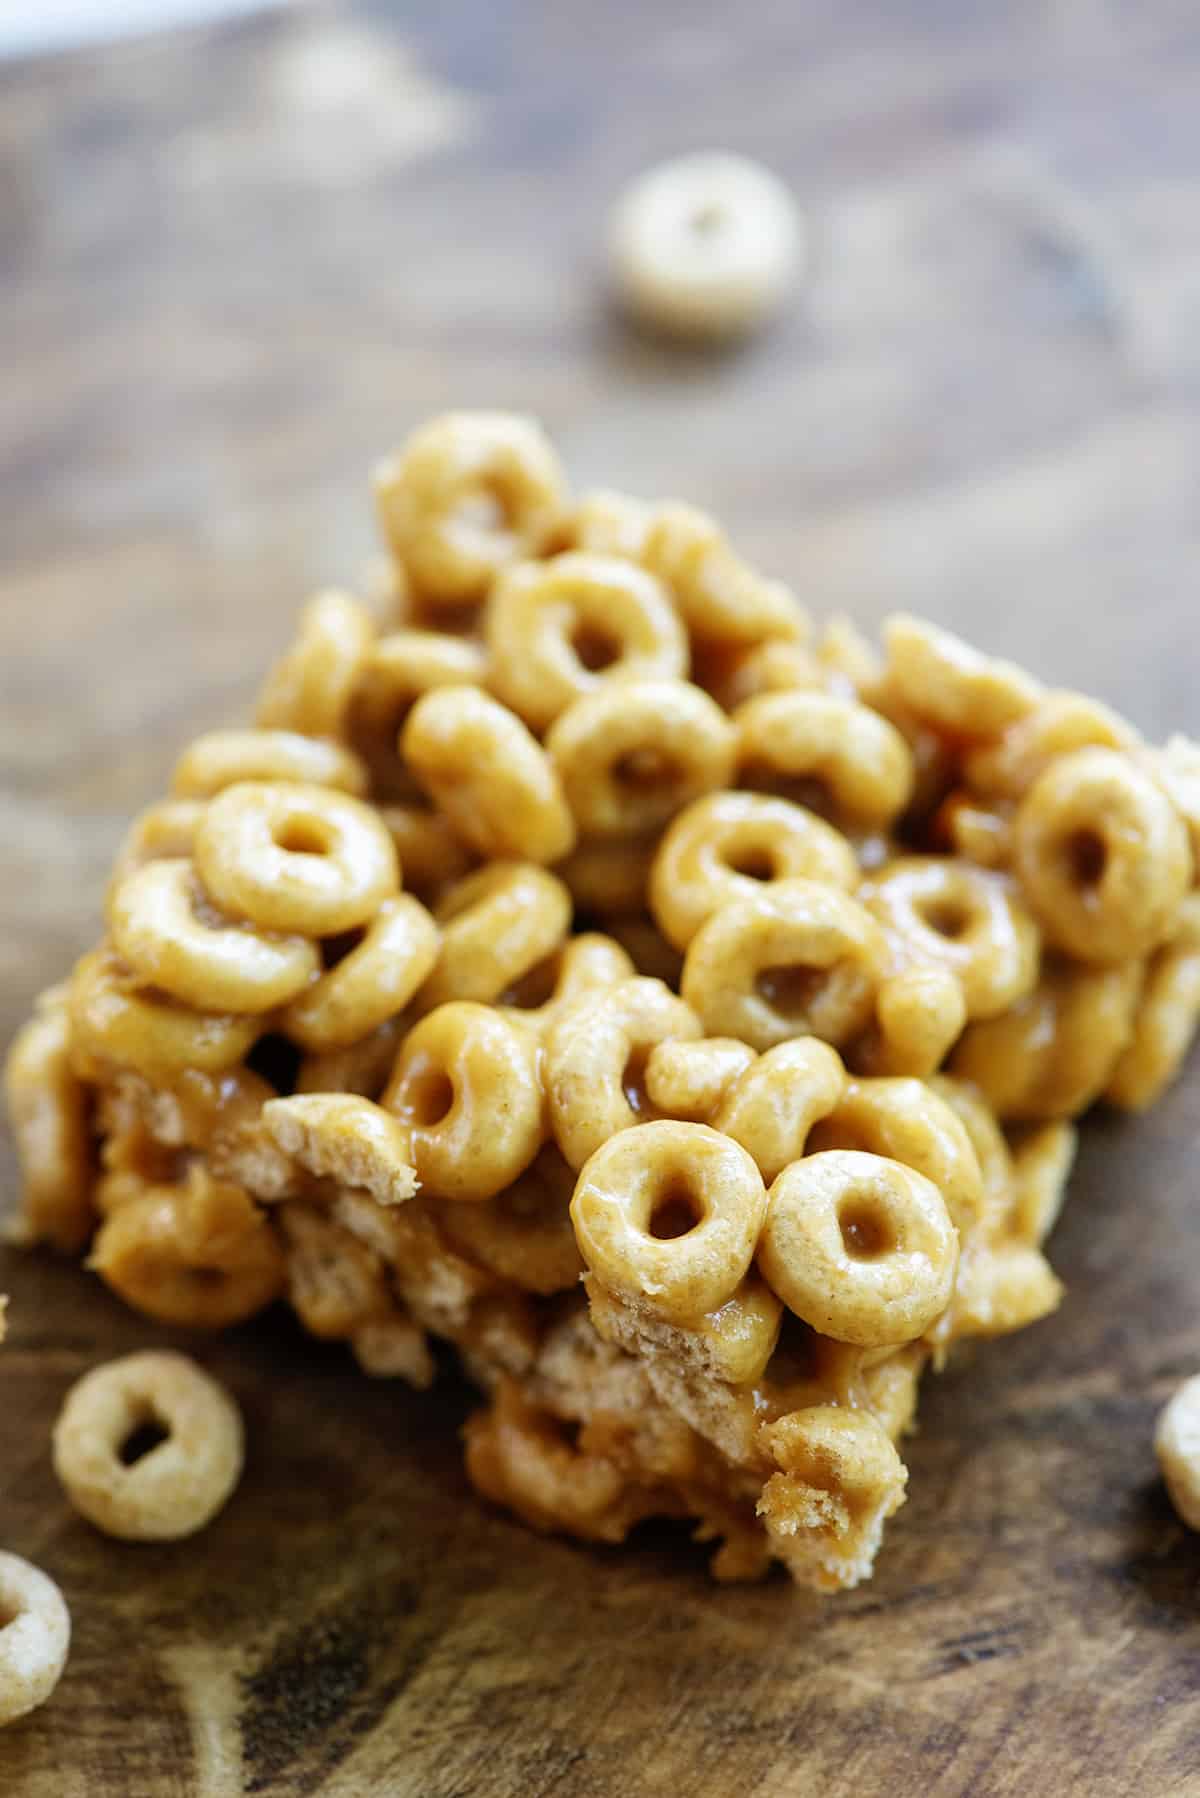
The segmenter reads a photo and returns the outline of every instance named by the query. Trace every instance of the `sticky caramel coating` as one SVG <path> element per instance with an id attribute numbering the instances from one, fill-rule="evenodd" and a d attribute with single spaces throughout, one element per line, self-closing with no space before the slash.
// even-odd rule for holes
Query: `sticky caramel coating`
<path id="1" fill-rule="evenodd" d="M 310 1053 L 323 1053 L 351 1046 L 403 1011 L 434 967 L 440 948 L 441 934 L 427 910 L 409 894 L 399 894 L 382 902 L 361 938 L 344 956 L 317 978 L 286 1006 L 278 1022 L 284 1033 Z"/>
<path id="2" fill-rule="evenodd" d="M 956 737 L 989 738 L 1030 713 L 1040 696 L 1040 686 L 1015 665 L 983 655 L 949 632 L 903 613 L 886 619 L 882 632 L 887 657 L 886 678 L 902 701 L 917 716 Z"/>
<path id="3" fill-rule="evenodd" d="M 72 1506 L 106 1534 L 130 1541 L 165 1541 L 190 1536 L 210 1522 L 227 1501 L 241 1477 L 244 1455 L 241 1413 L 228 1393 L 188 1357 L 161 1349 L 132 1354 L 95 1368 L 72 1386 L 54 1427 L 54 1469 Z M 121 1454 L 125 1443 L 146 1427 L 156 1428 L 164 1438 L 128 1465 Z"/>
<path id="4" fill-rule="evenodd" d="M 89 1136 L 89 1094 L 73 1067 L 71 1030 L 62 989 L 55 989 L 41 998 L 34 1016 L 22 1027 L 13 1043 L 5 1065 L 4 1088 L 23 1186 L 22 1224 L 29 1238 L 69 1253 L 78 1252 L 86 1242 L 93 1222 L 91 1190 L 93 1172 Z"/>
<path id="5" fill-rule="evenodd" d="M 712 1120 L 715 1127 L 748 1149 L 768 1186 L 805 1151 L 811 1129 L 836 1108 L 846 1088 L 846 1073 L 839 1056 L 826 1044 L 809 1036 L 778 1045 L 764 1053 L 736 1080 Z"/>
<path id="6" fill-rule="evenodd" d="M 210 732 L 194 740 L 177 763 L 171 779 L 171 793 L 178 799 L 209 799 L 240 782 L 289 782 L 324 787 L 361 797 L 367 790 L 367 771 L 359 758 L 342 745 L 287 730 L 228 729 Z"/>
<path id="7" fill-rule="evenodd" d="M 584 1270 L 568 1211 L 576 1177 L 555 1146 L 546 1143 L 523 1174 L 489 1201 L 472 1203 L 444 1201 L 438 1206 L 438 1228 L 452 1248 L 490 1273 L 525 1290 L 546 1296 L 573 1288 Z"/>
<path id="8" fill-rule="evenodd" d="M 490 683 L 495 693 L 535 731 L 544 731 L 571 702 L 598 687 L 629 679 L 672 679 L 686 676 L 688 665 L 687 636 L 666 590 L 647 570 L 619 557 L 571 551 L 541 563 L 525 563 L 510 569 L 496 582 L 487 602 L 484 630 L 490 658 Z"/>
<path id="9" fill-rule="evenodd" d="M 670 589 L 682 618 L 695 641 L 750 645 L 772 638 L 805 639 L 811 621 L 787 585 L 764 577 L 737 555 L 714 519 L 695 508 L 674 501 L 652 509 L 639 550 L 640 560 Z"/>
<path id="10" fill-rule="evenodd" d="M 417 781 L 401 755 L 399 736 L 415 704 L 423 695 L 444 686 L 482 685 L 487 669 L 487 658 L 480 644 L 434 630 L 413 628 L 389 633 L 378 640 L 360 665 L 348 704 L 345 733 L 369 772 L 373 797 L 387 801 L 410 800 L 419 791 Z"/>
<path id="11" fill-rule="evenodd" d="M 1124 1109 L 1141 1112 L 1157 1101 L 1178 1074 L 1200 1025 L 1200 893 L 1192 892 L 1182 902 L 1177 929 L 1170 940 L 1151 957 L 1134 1016 L 1131 1038 L 1112 1066 L 1104 1097 Z"/>
<path id="12" fill-rule="evenodd" d="M 685 1324 L 716 1310 L 732 1297 L 750 1268 L 766 1208 L 766 1189 L 752 1159 L 737 1143 L 704 1125 L 665 1120 L 638 1125 L 610 1136 L 589 1158 L 581 1170 L 570 1208 L 579 1249 L 589 1269 L 607 1286 L 640 1299 L 668 1321 Z"/>
<path id="13" fill-rule="evenodd" d="M 482 867 L 447 889 L 434 914 L 442 935 L 438 960 L 417 996 L 418 1009 L 427 1010 L 451 1000 L 496 1001 L 541 962 L 561 947 L 571 922 L 570 896 L 562 882 L 546 870 L 528 863 L 497 861 Z"/>
<path id="14" fill-rule="evenodd" d="M 890 722 L 857 701 L 811 691 L 769 693 L 749 701 L 736 712 L 738 783 L 799 798 L 843 827 L 885 830 L 906 807 L 914 787 L 913 757 L 903 737 Z"/>
<path id="15" fill-rule="evenodd" d="M 194 1011 L 166 998 L 156 998 L 107 944 L 81 958 L 72 975 L 67 994 L 67 1008 L 75 1063 L 96 1070 L 109 1065 L 132 1068 L 152 1078 L 171 1075 L 191 1068 L 214 1073 L 233 1067 L 249 1052 L 264 1027 L 256 1016 Z"/>
<path id="16" fill-rule="evenodd" d="M 962 990 L 968 1018 L 996 1016 L 1033 989 L 1039 970 L 1040 933 L 1012 883 L 1001 876 L 944 858 L 910 856 L 891 861 L 860 889 L 859 899 L 884 927 L 899 965 L 944 967 L 956 976 Z"/>
<path id="17" fill-rule="evenodd" d="M 663 835 L 652 864 L 649 887 L 650 905 L 661 930 L 678 949 L 685 950 L 703 922 L 732 898 L 751 898 L 780 880 L 801 877 L 850 892 L 858 883 L 858 868 L 852 848 L 841 834 L 804 808 L 767 795 L 726 791 L 700 798 L 675 818 Z"/>
<path id="18" fill-rule="evenodd" d="M 255 708 L 255 722 L 264 729 L 283 729 L 314 737 L 337 738 L 343 731 L 350 695 L 375 637 L 375 624 L 367 608 L 351 595 L 333 589 L 316 595 L 303 609 L 295 643 L 267 675 Z"/>
<path id="19" fill-rule="evenodd" d="M 809 1146 L 812 1151 L 857 1149 L 899 1162 L 921 1173 L 938 1188 L 953 1225 L 964 1238 L 975 1228 L 985 1209 L 983 1175 L 969 1135 L 961 1119 L 925 1082 L 912 1078 L 867 1078 L 848 1081 L 820 1120 L 813 1123 Z"/>
<path id="20" fill-rule="evenodd" d="M 701 1038 L 697 1040 L 671 1039 L 656 1044 L 645 1059 L 644 1086 L 650 1103 L 658 1114 L 686 1121 L 712 1122 L 728 1092 L 758 1059 L 751 1047 L 733 1038 Z"/>

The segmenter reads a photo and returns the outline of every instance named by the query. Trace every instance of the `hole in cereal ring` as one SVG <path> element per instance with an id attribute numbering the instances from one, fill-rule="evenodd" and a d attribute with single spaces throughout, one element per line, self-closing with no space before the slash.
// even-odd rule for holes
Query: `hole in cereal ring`
<path id="1" fill-rule="evenodd" d="M 801 1021 L 807 1017 L 814 1002 L 825 987 L 828 977 L 828 970 L 795 965 L 785 965 L 761 969 L 755 980 L 755 989 L 759 997 L 783 1017 L 790 1020 Z"/>
<path id="2" fill-rule="evenodd" d="M 503 553 L 511 542 L 508 511 L 502 491 L 493 485 L 482 483 L 461 497 L 447 521 L 448 534 L 470 553 L 487 555 Z"/>
<path id="3" fill-rule="evenodd" d="M 658 1240 L 673 1240 L 686 1235 L 702 1221 L 702 1214 L 689 1187 L 681 1181 L 671 1181 L 666 1184 L 655 1201 L 648 1224 L 648 1234 Z"/>
<path id="4" fill-rule="evenodd" d="M 688 221 L 691 231 L 700 236 L 706 237 L 714 234 L 725 227 L 727 219 L 725 208 L 714 200 L 694 207 Z"/>
<path id="5" fill-rule="evenodd" d="M 960 901 L 946 898 L 932 900 L 923 906 L 920 914 L 923 921 L 933 932 L 950 940 L 956 940 L 966 932 L 970 923 L 970 913 L 968 907 Z"/>
<path id="6" fill-rule="evenodd" d="M 810 1154 L 846 1150 L 874 1152 L 876 1146 L 864 1138 L 862 1134 L 849 1125 L 836 1118 L 819 1119 L 812 1127 L 805 1142 L 805 1154 Z"/>
<path id="7" fill-rule="evenodd" d="M 637 1045 L 631 1052 L 626 1062 L 622 1075 L 622 1086 L 626 1099 L 634 1113 L 640 1117 L 653 1116 L 653 1108 L 646 1089 L 646 1069 L 651 1049 L 648 1045 Z"/>
<path id="8" fill-rule="evenodd" d="M 628 751 L 616 760 L 613 770 L 615 779 L 627 788 L 643 791 L 649 791 L 668 783 L 676 777 L 677 771 L 669 758 L 653 747 L 642 747 Z"/>
<path id="9" fill-rule="evenodd" d="M 136 1424 L 123 1440 L 118 1449 L 118 1458 L 124 1466 L 129 1467 L 140 1461 L 169 1439 L 170 1432 L 156 1416 L 151 1415 Z"/>
<path id="10" fill-rule="evenodd" d="M 0 1634 L 10 1625 L 16 1622 L 22 1615 L 22 1608 L 0 1597 Z"/>
<path id="11" fill-rule="evenodd" d="M 320 856 L 327 854 L 329 849 L 329 839 L 327 831 L 317 819 L 295 818 L 284 821 L 274 835 L 274 841 L 279 848 L 290 854 Z"/>
<path id="12" fill-rule="evenodd" d="M 726 858 L 726 864 L 733 873 L 758 881 L 770 881 L 776 877 L 776 862 L 767 849 L 755 846 L 747 846 L 731 852 Z"/>
<path id="13" fill-rule="evenodd" d="M 257 1042 L 246 1057 L 246 1066 L 273 1087 L 279 1095 L 288 1096 L 294 1092 L 302 1057 L 301 1050 L 286 1037 L 277 1033 L 268 1033 Z"/>
<path id="14" fill-rule="evenodd" d="M 852 1259 L 860 1261 L 872 1260 L 892 1251 L 896 1245 L 893 1231 L 877 1205 L 869 1198 L 850 1195 L 841 1204 L 838 1211 L 838 1222 L 845 1251 Z"/>
<path id="15" fill-rule="evenodd" d="M 1084 828 L 1070 834 L 1063 843 L 1062 852 L 1069 879 L 1074 886 L 1083 889 L 1095 888 L 1100 882 L 1106 869 L 1108 857 L 1107 847 L 1101 835 L 1095 830 Z"/>
<path id="16" fill-rule="evenodd" d="M 323 970 L 329 971 L 340 963 L 361 944 L 365 935 L 364 929 L 356 929 L 323 939 L 318 944 Z"/>
<path id="17" fill-rule="evenodd" d="M 195 1266 L 186 1270 L 188 1282 L 191 1286 L 199 1291 L 213 1292 L 225 1285 L 228 1277 L 225 1271 L 219 1268 L 204 1266 Z"/>
<path id="18" fill-rule="evenodd" d="M 407 1095 L 407 1109 L 412 1121 L 420 1127 L 429 1128 L 442 1122 L 453 1106 L 455 1097 L 453 1084 L 446 1073 L 439 1069 L 430 1069 L 418 1075 L 410 1084 Z"/>
<path id="19" fill-rule="evenodd" d="M 603 627 L 579 621 L 572 632 L 570 640 L 574 654 L 584 669 L 590 672 L 600 672 L 612 666 L 621 659 L 622 651 L 620 641 Z"/>

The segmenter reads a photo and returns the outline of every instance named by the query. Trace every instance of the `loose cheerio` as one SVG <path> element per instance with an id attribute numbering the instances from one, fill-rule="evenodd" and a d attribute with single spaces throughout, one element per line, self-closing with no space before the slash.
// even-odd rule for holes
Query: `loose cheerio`
<path id="1" fill-rule="evenodd" d="M 609 250 L 617 288 L 630 311 L 642 321 L 670 333 L 695 337 L 728 338 L 750 333 L 775 312 L 794 277 L 802 249 L 800 220 L 793 198 L 782 182 L 766 168 L 745 158 L 719 151 L 687 155 L 656 166 L 633 181 L 619 198 L 610 223 Z"/>

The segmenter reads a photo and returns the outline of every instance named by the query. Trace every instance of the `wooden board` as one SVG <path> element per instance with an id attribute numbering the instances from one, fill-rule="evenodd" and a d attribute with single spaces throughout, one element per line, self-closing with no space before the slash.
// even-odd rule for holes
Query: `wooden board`
<path id="1" fill-rule="evenodd" d="M 0 72 L 0 331 L 6 367 L 0 422 L 0 1022 L 5 1034 L 94 932 L 103 877 L 126 815 L 156 792 L 189 732 L 237 715 L 306 587 L 355 574 L 371 547 L 365 468 L 421 415 L 451 403 L 518 405 L 545 415 L 578 477 L 713 504 L 751 555 L 791 576 L 816 605 L 877 617 L 910 605 L 1118 705 L 1154 734 L 1198 724 L 1200 26 L 1187 0 L 1065 6 L 767 0 L 754 7 L 494 0 L 404 8 L 375 5 L 299 9 L 263 22 Z M 68 1594 L 76 1632 L 68 1673 L 51 1705 L 0 1738 L 0 1791 L 29 1798 L 321 1793 L 425 1798 L 1027 1793 L 1106 1798 L 1200 1792 L 1200 1552 L 1166 1507 L 1149 1446 L 1156 1405 L 1200 1360 L 1199 1068 L 1149 1120 L 1093 1120 L 1052 1257 L 1071 1289 L 1059 1316 L 927 1386 L 909 1488 L 872 1585 L 840 1599 L 710 1586 L 699 1553 L 665 1528 L 608 1552 L 537 1538 L 484 1507 L 466 1488 L 456 1435 L 470 1396 L 452 1380 L 428 1397 L 369 1381 L 281 1321 L 199 1349 L 246 1407 L 251 1457 L 239 1494 L 206 1535 L 181 1547 L 135 1548 L 102 1541 L 61 1503 L 48 1463 L 48 1425 L 68 1384 L 85 1366 L 164 1334 L 125 1313 L 82 1270 L 9 1254 L 0 1275 L 14 1299 L 0 1405 L 0 1541 L 50 1569 Z M 795 184 L 811 216 L 812 274 L 803 302 L 764 342 L 719 360 L 646 345 L 611 318 L 600 281 L 602 211 L 619 180 L 660 154 L 708 142 L 764 156 Z"/>

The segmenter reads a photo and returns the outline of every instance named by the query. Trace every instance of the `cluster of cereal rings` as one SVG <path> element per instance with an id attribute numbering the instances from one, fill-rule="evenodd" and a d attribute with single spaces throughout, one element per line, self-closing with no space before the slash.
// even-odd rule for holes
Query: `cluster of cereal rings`
<path id="1" fill-rule="evenodd" d="M 538 1525 L 614 1539 L 651 1511 L 697 1516 L 722 1543 L 715 1570 L 735 1578 L 780 1555 L 801 1580 L 832 1587 L 863 1577 L 905 1478 L 893 1441 L 910 1419 L 920 1368 L 960 1338 L 1014 1330 L 1053 1308 L 1060 1290 L 1042 1253 L 1072 1158 L 1071 1118 L 1100 1096 L 1132 1109 L 1151 1103 L 1177 1071 L 1200 1016 L 1200 752 L 1181 739 L 1157 751 L 1101 705 L 1036 681 L 907 616 L 888 622 L 881 656 L 842 619 L 817 634 L 791 591 L 751 569 L 701 512 L 598 492 L 573 501 L 549 443 L 528 419 L 455 413 L 428 423 L 375 478 L 390 562 L 372 606 L 338 591 L 317 596 L 259 698 L 255 728 L 203 736 L 176 764 L 169 797 L 133 825 L 109 890 L 107 937 L 39 1007 L 8 1064 L 30 1235 L 78 1251 L 130 1303 L 167 1322 L 225 1326 L 284 1294 L 315 1334 L 349 1341 L 366 1370 L 430 1381 L 429 1332 L 452 1340 L 493 1401 L 471 1428 L 467 1460 L 476 1483 Z"/>

